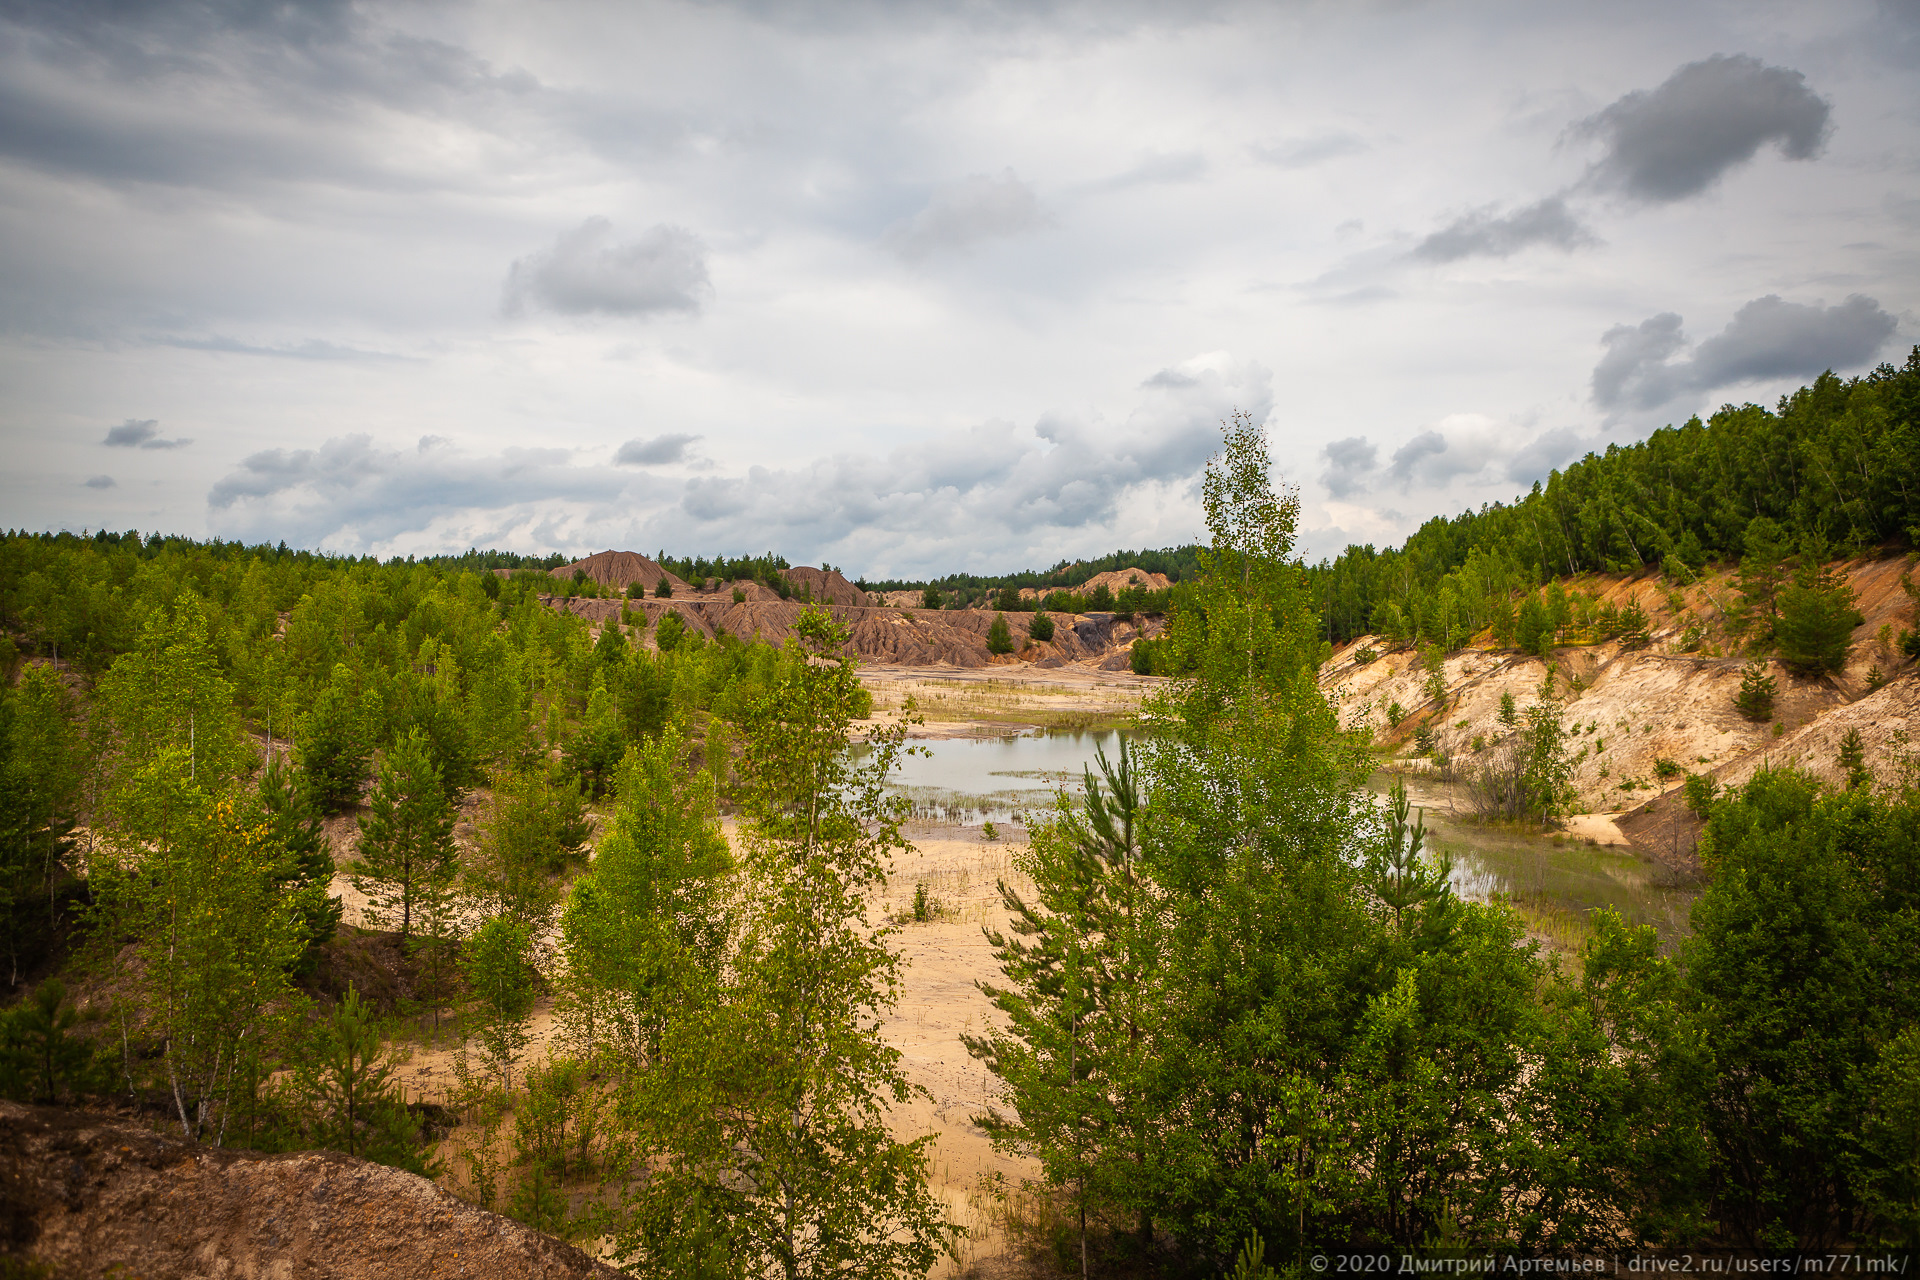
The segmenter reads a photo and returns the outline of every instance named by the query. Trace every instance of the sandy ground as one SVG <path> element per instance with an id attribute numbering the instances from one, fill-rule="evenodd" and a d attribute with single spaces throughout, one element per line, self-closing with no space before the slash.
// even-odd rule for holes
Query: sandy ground
<path id="1" fill-rule="evenodd" d="M 934 739 L 995 736 L 1038 728 L 1086 728 L 1135 715 L 1145 697 L 1166 681 L 1125 671 L 1102 671 L 1083 663 L 1043 669 L 1025 663 L 972 669 L 950 667 L 862 666 L 859 677 L 874 699 L 874 718 L 852 725 L 856 737 L 898 715 L 910 696 L 923 720 L 913 736 Z"/>

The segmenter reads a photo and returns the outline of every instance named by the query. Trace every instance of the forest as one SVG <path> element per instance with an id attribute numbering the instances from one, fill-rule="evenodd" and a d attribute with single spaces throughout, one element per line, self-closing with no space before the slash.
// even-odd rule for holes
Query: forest
<path id="1" fill-rule="evenodd" d="M 928 1141 L 894 1134 L 886 1118 L 912 1091 L 879 1027 L 899 988 L 901 925 L 868 910 L 904 837 L 905 804 L 884 787 L 912 726 L 899 721 L 847 753 L 849 726 L 871 708 L 830 615 L 808 609 L 784 649 L 729 637 L 643 647 L 644 613 L 599 630 L 538 600 L 539 577 L 480 559 L 379 563 L 260 548 L 105 534 L 7 537 L 0 550 L 6 691 L 0 699 L 0 881 L 11 1005 L 0 1016 L 0 1095 L 42 1102 L 115 1102 L 198 1142 L 269 1150 L 327 1147 L 421 1172 L 541 1229 L 599 1246 L 634 1275 L 815 1277 L 924 1275 L 958 1230 L 927 1182 Z M 1031 1185 L 993 1187 L 1029 1264 L 1042 1274 L 1297 1275 L 1316 1249 L 1486 1246 L 1536 1253 L 1705 1244 L 1756 1252 L 1913 1244 L 1920 1233 L 1920 762 L 1830 790 L 1787 768 L 1697 802 L 1705 883 L 1677 949 L 1603 911 L 1577 953 L 1544 952 L 1509 906 L 1459 897 L 1406 797 L 1372 803 L 1370 742 L 1343 727 L 1316 682 L 1327 628 L 1295 546 L 1298 499 L 1272 482 L 1264 433 L 1239 417 L 1204 479 L 1208 535 L 1159 642 L 1173 672 L 1145 709 L 1153 729 L 1035 822 L 1002 897 L 1012 926 L 988 932 L 1002 975 L 986 989 L 1002 1016 L 968 1041 L 1002 1086 L 978 1124 L 1041 1168 Z M 1897 537 L 1885 508 L 1769 508 L 1780 528 L 1839 541 Z M 407 1098 L 393 1074 L 401 1044 L 453 1045 L 458 1087 L 444 1105 Z M 1889 439 L 1909 371 L 1828 389 Z M 336 870 L 369 902 L 374 931 L 342 925 Z M 549 1001 L 563 1034 L 537 1052 L 527 1033 L 535 1001 Z M 1906 473 L 1882 452 L 1861 483 L 1881 501 Z M 453 1154 L 435 1142 L 454 1118 L 483 1134 Z M 346 822 L 353 852 L 336 869 L 327 836 Z"/>
<path id="2" fill-rule="evenodd" d="M 1903 549 L 1920 543 L 1920 346 L 1902 367 L 1884 365 L 1861 377 L 1842 379 L 1829 372 L 1782 399 L 1775 408 L 1727 405 L 1709 418 L 1655 431 L 1646 440 L 1593 454 L 1560 470 L 1515 501 L 1427 521 L 1397 549 L 1355 546 L 1311 568 L 1312 598 L 1326 637 L 1338 643 L 1373 631 L 1455 647 L 1446 637 L 1507 625 L 1520 598 L 1559 577 L 1660 568 L 1675 582 L 1687 582 L 1710 561 L 1737 561 L 1753 550 L 1770 557 L 1805 552 L 1819 560 L 1880 547 Z"/>

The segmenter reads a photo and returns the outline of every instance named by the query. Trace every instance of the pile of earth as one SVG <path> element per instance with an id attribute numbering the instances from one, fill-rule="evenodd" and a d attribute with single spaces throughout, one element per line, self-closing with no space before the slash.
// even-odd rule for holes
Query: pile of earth
<path id="1" fill-rule="evenodd" d="M 0 1260 L 25 1261 L 19 1274 L 65 1276 L 135 1275 L 163 1279 L 214 1276 L 295 1276 L 345 1280 L 384 1280 L 397 1276 L 461 1276 L 567 1280 L 577 1277 L 615 1277 L 619 1274 L 564 1242 L 461 1200 L 425 1178 L 337 1153 L 316 1151 L 268 1155 L 200 1146 L 98 1114 L 0 1102 Z"/>

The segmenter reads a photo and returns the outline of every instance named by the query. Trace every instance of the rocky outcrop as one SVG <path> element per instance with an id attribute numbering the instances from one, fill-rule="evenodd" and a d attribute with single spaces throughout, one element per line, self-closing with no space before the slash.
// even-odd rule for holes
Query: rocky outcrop
<path id="1" fill-rule="evenodd" d="M 161 1280 L 216 1276 L 372 1280 L 431 1276 L 561 1280 L 619 1275 L 568 1244 L 460 1200 L 424 1178 L 336 1153 L 308 1152 L 272 1155 L 211 1149 L 92 1114 L 0 1102 L 0 1255 L 40 1263 L 51 1276 L 136 1275 Z"/>

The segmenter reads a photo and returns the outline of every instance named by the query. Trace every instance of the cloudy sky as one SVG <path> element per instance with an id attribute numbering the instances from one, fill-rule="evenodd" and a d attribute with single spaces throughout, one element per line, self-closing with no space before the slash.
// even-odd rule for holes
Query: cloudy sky
<path id="1" fill-rule="evenodd" d="M 1196 473 L 1236 409 L 1267 423 L 1278 468 L 1300 487 L 1308 553 L 1397 539 L 1429 515 L 1512 495 L 1572 458 L 1734 400 L 1766 403 L 1824 368 L 1859 373 L 1920 339 L 1920 3 L 1891 3 L 997 3 L 962 0 L 682 3 L 0 0 L 0 527 L 157 530 L 389 555 L 479 547 L 783 554 L 876 577 L 1040 567 L 1067 556 L 1197 537 Z"/>

